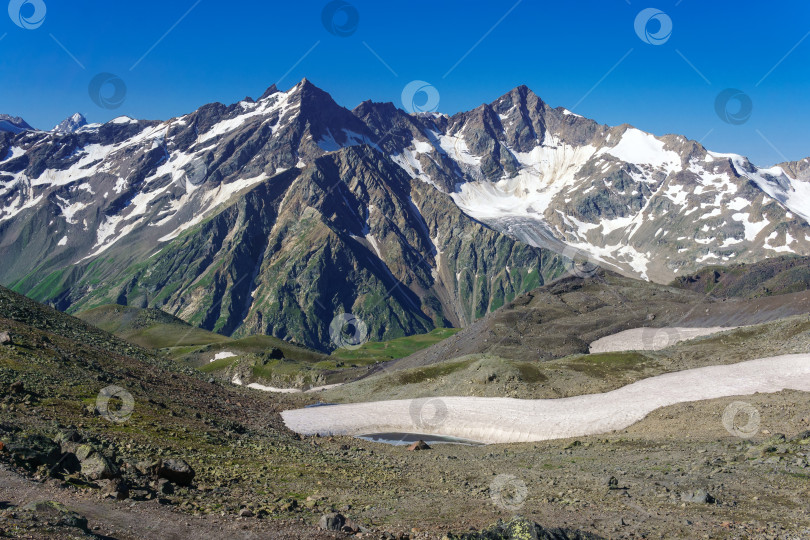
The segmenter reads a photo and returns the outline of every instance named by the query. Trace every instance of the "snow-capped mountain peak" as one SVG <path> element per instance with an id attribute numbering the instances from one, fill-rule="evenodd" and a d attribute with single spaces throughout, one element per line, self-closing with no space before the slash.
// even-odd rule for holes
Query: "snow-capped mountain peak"
<path id="1" fill-rule="evenodd" d="M 88 124 L 86 119 L 81 113 L 76 113 L 61 122 L 52 129 L 53 132 L 65 134 L 66 133 L 72 133 L 87 125 Z"/>

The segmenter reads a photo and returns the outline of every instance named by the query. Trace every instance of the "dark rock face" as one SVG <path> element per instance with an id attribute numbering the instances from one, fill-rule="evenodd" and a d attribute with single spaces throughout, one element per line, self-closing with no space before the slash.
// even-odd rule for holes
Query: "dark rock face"
<path id="1" fill-rule="evenodd" d="M 40 435 L 30 435 L 22 437 L 17 440 L 6 445 L 5 450 L 11 455 L 14 462 L 31 470 L 44 466 L 51 468 L 56 466 L 59 462 L 62 453 L 58 444 L 47 437 Z"/>
<path id="2" fill-rule="evenodd" d="M 185 486 L 190 485 L 195 475 L 195 473 L 191 466 L 183 460 L 172 458 L 173 459 L 162 460 L 156 469 L 156 473 L 158 477 L 166 479 L 178 485 Z"/>
<path id="3" fill-rule="evenodd" d="M 116 302 L 141 307 L 158 307 L 202 327 L 225 333 L 263 332 L 325 350 L 334 349 L 328 325 L 339 312 L 354 313 L 368 325 L 370 339 L 384 339 L 430 330 L 438 325 L 465 325 L 524 291 L 538 285 L 559 270 L 559 261 L 467 218 L 446 194 L 408 175 L 388 154 L 410 147 L 414 137 L 446 121 L 412 116 L 387 105 L 363 104 L 353 113 L 335 104 L 329 95 L 305 80 L 286 93 L 272 87 L 257 101 L 249 100 L 233 105 L 212 104 L 163 126 L 121 118 L 103 126 L 58 136 L 34 134 L 4 140 L 0 152 L 19 156 L 0 164 L 11 184 L 6 193 L 0 192 L 0 203 L 41 198 L 39 204 L 18 214 L 14 203 L 0 209 L 15 218 L 0 222 L 1 254 L 14 262 L 0 270 L 0 279 L 8 283 L 28 274 L 17 289 L 62 309 L 80 309 L 89 301 Z M 212 193 L 240 193 L 225 206 L 210 204 Z M 453 169 L 446 156 L 430 167 L 440 176 Z M 141 262 L 154 254 L 155 244 L 163 251 L 148 268 Z M 22 175 L 33 180 L 32 191 L 23 192 Z M 29 275 L 32 265 L 39 266 L 38 275 Z M 211 218 L 194 226 L 203 213 Z M 26 245 L 13 239 L 28 236 Z M 442 183 L 452 188 L 449 175 Z M 48 276 L 48 287 L 39 285 Z"/>
<path id="4" fill-rule="evenodd" d="M 5 114 L 0 114 L 0 132 L 7 132 L 15 134 L 28 130 L 34 130 L 31 126 L 20 117 L 15 117 Z"/>

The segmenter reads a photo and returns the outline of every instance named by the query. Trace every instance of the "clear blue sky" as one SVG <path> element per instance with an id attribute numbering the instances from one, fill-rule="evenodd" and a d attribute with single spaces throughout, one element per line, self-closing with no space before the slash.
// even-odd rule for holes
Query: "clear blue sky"
<path id="1" fill-rule="evenodd" d="M 90 121 L 105 121 L 122 114 L 140 118 L 168 119 L 214 101 L 231 103 L 249 95 L 255 97 L 276 81 L 283 90 L 305 77 L 332 94 L 336 101 L 350 109 L 365 99 L 399 102 L 402 89 L 413 79 L 428 81 L 440 92 L 440 112 L 454 113 L 491 101 L 517 85 L 526 84 L 552 106 L 563 106 L 611 126 L 625 122 L 656 134 L 677 133 L 702 141 L 709 149 L 746 154 L 760 166 L 810 156 L 810 36 L 810 2 L 802 0 L 769 3 L 693 0 L 611 0 L 475 2 L 458 0 L 412 0 L 408 2 L 350 0 L 360 18 L 355 31 L 347 37 L 332 35 L 321 22 L 325 1 L 254 1 L 174 0 L 126 2 L 27 0 L 44 2 L 47 11 L 43 24 L 34 30 L 20 28 L 0 9 L 0 86 L 0 111 L 21 116 L 34 126 L 48 129 L 72 112 L 83 112 Z M 666 13 L 672 21 L 672 35 L 662 46 L 644 43 L 634 31 L 634 19 L 641 10 L 652 6 Z M 126 100 L 112 111 L 98 106 L 88 97 L 88 82 L 101 71 L 118 75 L 127 85 Z M 749 96 L 754 107 L 750 119 L 741 125 L 725 124 L 715 112 L 715 97 L 726 88 L 738 88 Z M 23 5 L 23 17 L 33 17 L 34 5 Z M 337 13 L 337 27 L 344 25 L 346 12 Z M 646 28 L 656 35 L 659 23 L 653 21 Z"/>

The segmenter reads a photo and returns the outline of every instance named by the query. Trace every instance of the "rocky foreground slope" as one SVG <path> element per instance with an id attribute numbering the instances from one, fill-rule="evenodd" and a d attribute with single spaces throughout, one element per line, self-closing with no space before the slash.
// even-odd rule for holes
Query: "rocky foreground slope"
<path id="1" fill-rule="evenodd" d="M 326 538 L 355 537 L 387 539 L 514 539 L 533 532 L 540 538 L 636 538 L 641 537 L 794 538 L 807 536 L 810 525 L 806 511 L 810 410 L 804 392 L 750 396 L 745 400 L 758 411 L 759 429 L 748 438 L 735 437 L 720 420 L 733 398 L 660 409 L 625 432 L 549 443 L 469 447 L 440 445 L 420 452 L 348 438 L 298 438 L 284 429 L 276 412 L 316 402 L 317 396 L 268 394 L 214 381 L 70 317 L 0 288 L 0 530 L 4 536 L 31 538 L 135 538 L 208 535 L 241 538 Z M 598 359 L 536 366 L 546 377 L 519 370 L 538 391 L 583 391 L 585 378 L 609 386 L 652 369 L 669 369 L 671 361 L 687 363 L 721 349 L 742 355 L 760 352 L 776 341 L 782 346 L 807 345 L 808 321 L 786 320 L 768 330 L 773 340 L 743 332 L 730 344 L 718 339 L 706 350 L 680 346 L 673 356 L 661 351 L 642 366 L 621 364 L 616 372 Z M 500 386 L 506 381 L 482 379 L 478 386 Z M 566 367 L 584 379 L 565 378 Z M 421 381 L 429 391 L 435 374 Z M 516 512 L 529 520 L 511 520 Z M 500 518 L 507 523 L 491 527 Z"/>

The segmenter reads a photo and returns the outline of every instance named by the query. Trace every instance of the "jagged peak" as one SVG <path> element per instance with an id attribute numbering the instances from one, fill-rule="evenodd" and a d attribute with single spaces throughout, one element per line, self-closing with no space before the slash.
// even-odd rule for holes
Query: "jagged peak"
<path id="1" fill-rule="evenodd" d="M 264 93 L 260 96 L 259 101 L 260 101 L 270 96 L 279 92 L 279 91 L 275 83 L 274 84 L 270 84 L 272 85 L 266 89 Z"/>
<path id="2" fill-rule="evenodd" d="M 58 133 L 72 133 L 85 126 L 88 124 L 87 120 L 82 114 L 77 112 L 64 120 L 55 126 L 51 131 Z"/>
<path id="3" fill-rule="evenodd" d="M 505 101 L 509 101 L 513 105 L 517 104 L 524 105 L 533 100 L 536 100 L 541 106 L 545 104 L 542 99 L 527 86 L 525 84 L 521 84 L 501 96 L 490 104 L 493 108 L 498 109 L 498 105 Z"/>
<path id="4" fill-rule="evenodd" d="M 359 116 L 363 116 L 373 111 L 378 112 L 387 112 L 394 113 L 398 110 L 395 104 L 391 102 L 375 102 L 369 99 L 362 102 L 355 107 L 352 111 Z"/>
<path id="5" fill-rule="evenodd" d="M 294 86 L 291 90 L 302 95 L 321 96 L 321 97 L 326 96 L 332 101 L 331 95 L 327 92 L 314 84 L 307 78 L 303 78 L 299 83 Z"/>

